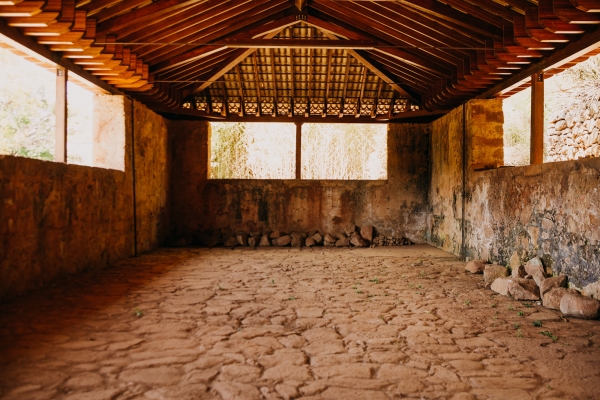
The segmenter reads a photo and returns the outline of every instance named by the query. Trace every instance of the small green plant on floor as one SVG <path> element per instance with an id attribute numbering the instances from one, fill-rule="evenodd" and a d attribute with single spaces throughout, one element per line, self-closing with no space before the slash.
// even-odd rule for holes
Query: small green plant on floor
<path id="1" fill-rule="evenodd" d="M 554 335 L 549 331 L 541 331 L 540 333 L 543 335 L 548 337 L 552 339 L 552 341 L 556 342 L 558 339 L 558 337 Z"/>
<path id="2" fill-rule="evenodd" d="M 363 294 L 363 291 L 359 290 L 360 291 L 356 291 L 357 294 Z"/>
<path id="3" fill-rule="evenodd" d="M 536 327 L 542 327 L 543 323 L 539 320 L 536 320 L 532 322 L 532 325 Z"/>
<path id="4" fill-rule="evenodd" d="M 142 311 L 137 308 L 135 308 L 133 314 L 134 316 L 138 317 L 138 318 L 143 316 L 144 315 L 143 311 Z"/>
<path id="5" fill-rule="evenodd" d="M 492 303 L 491 306 L 491 308 L 496 308 L 496 303 Z"/>
<path id="6" fill-rule="evenodd" d="M 374 283 L 378 284 L 380 283 L 378 278 L 374 278 L 374 279 L 369 280 L 369 282 L 374 282 Z"/>
<path id="7" fill-rule="evenodd" d="M 291 296 L 286 300 L 291 301 L 296 300 L 296 297 L 295 296 Z"/>
<path id="8" fill-rule="evenodd" d="M 519 329 L 521 325 L 516 323 L 514 323 L 513 326 L 514 329 Z"/>
<path id="9" fill-rule="evenodd" d="M 419 284 L 418 286 L 417 284 L 417 288 L 420 289 L 422 288 L 422 285 Z"/>
<path id="10" fill-rule="evenodd" d="M 520 316 L 524 316 L 524 313 L 522 311 L 518 311 L 517 315 Z"/>
<path id="11" fill-rule="evenodd" d="M 469 300 L 468 298 L 464 300 L 464 305 L 470 306 L 470 303 L 471 305 L 470 298 Z"/>
<path id="12" fill-rule="evenodd" d="M 425 277 L 426 275 L 424 271 L 420 271 L 419 274 L 421 277 Z"/>
<path id="13" fill-rule="evenodd" d="M 517 329 L 516 334 L 517 337 L 523 337 L 523 334 L 521 330 L 519 329 Z"/>
<path id="14" fill-rule="evenodd" d="M 509 311 L 514 311 L 514 309 L 512 305 L 509 305 L 508 308 Z"/>
<path id="15" fill-rule="evenodd" d="M 533 307 L 532 306 L 532 304 L 530 303 L 524 303 L 524 307 L 529 308 Z"/>

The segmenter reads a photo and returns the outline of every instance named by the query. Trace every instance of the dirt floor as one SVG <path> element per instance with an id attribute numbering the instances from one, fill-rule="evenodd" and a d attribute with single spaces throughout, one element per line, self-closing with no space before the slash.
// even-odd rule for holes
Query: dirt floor
<path id="1" fill-rule="evenodd" d="M 82 274 L 0 306 L 0 397 L 4 399 L 287 399 L 291 398 L 320 399 L 502 399 L 597 398 L 600 381 L 600 322 L 561 318 L 560 314 L 533 303 L 515 301 L 484 288 L 482 276 L 464 274 L 464 263 L 448 253 L 422 245 L 393 248 L 359 249 L 238 248 L 234 249 L 167 249 L 126 261 L 110 269 Z"/>

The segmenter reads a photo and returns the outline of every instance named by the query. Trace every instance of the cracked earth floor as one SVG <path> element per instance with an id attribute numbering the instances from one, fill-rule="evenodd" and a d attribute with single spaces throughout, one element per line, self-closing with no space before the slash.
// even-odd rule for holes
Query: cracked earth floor
<path id="1" fill-rule="evenodd" d="M 392 248 L 358 249 L 308 248 L 167 249 L 121 262 L 113 268 L 79 274 L 0 306 L 0 399 L 292 399 L 504 399 L 597 398 L 600 381 L 600 322 L 561 318 L 560 313 L 529 303 L 498 296 L 483 287 L 482 275 L 466 275 L 463 262 L 450 254 L 425 245 Z"/>

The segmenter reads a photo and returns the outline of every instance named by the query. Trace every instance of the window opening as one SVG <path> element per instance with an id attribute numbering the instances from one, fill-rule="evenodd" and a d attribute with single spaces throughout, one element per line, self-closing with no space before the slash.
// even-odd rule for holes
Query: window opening
<path id="1" fill-rule="evenodd" d="M 51 64 L 44 64 L 41 60 L 33 58 L 21 51 L 13 48 L 0 37 L 0 94 L 0 154 L 6 154 L 52 161 L 54 157 L 55 143 L 55 117 L 56 83 L 55 71 Z"/>
<path id="2" fill-rule="evenodd" d="M 387 180 L 387 124 L 338 124 L 313 123 L 302 125 L 302 179 L 362 180 Z"/>
<path id="3" fill-rule="evenodd" d="M 600 157 L 600 140 L 599 136 L 600 124 L 600 55 L 596 55 L 583 62 L 552 76 L 544 78 L 544 162 L 564 161 L 590 157 Z M 530 164 L 531 91 L 530 87 L 503 100 L 504 122 L 504 143 L 505 165 L 517 166 Z"/>
<path id="4" fill-rule="evenodd" d="M 211 158 L 210 179 L 295 179 L 295 159 L 296 142 L 295 125 L 291 123 L 230 123 L 212 122 L 211 127 Z"/>

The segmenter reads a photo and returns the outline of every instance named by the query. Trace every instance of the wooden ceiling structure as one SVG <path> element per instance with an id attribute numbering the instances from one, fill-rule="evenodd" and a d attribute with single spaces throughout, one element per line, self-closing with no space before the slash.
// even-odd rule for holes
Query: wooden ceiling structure
<path id="1" fill-rule="evenodd" d="M 385 122 L 400 119 L 415 120 L 436 118 L 469 99 L 508 96 L 528 86 L 532 75 L 543 72 L 547 77 L 600 51 L 600 0 L 153 0 L 0 0 L 0 33 L 113 92 L 125 93 L 161 113 L 219 120 L 242 121 L 283 120 L 333 122 Z"/>

